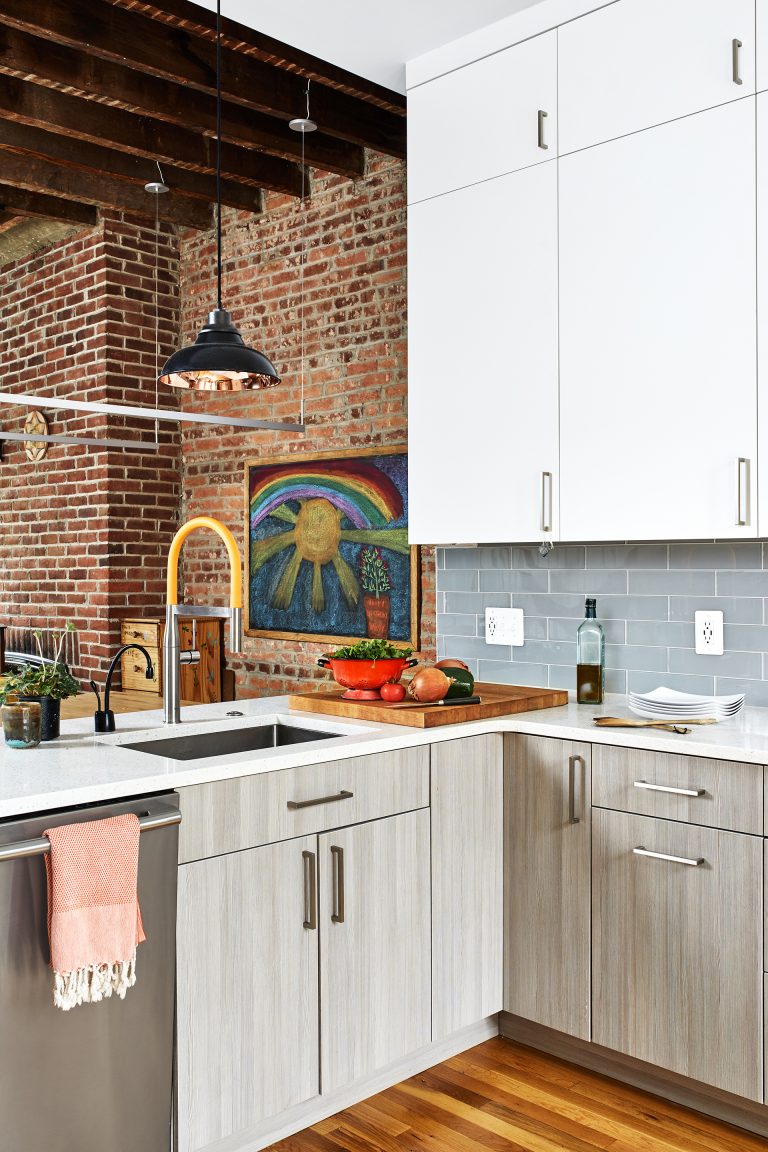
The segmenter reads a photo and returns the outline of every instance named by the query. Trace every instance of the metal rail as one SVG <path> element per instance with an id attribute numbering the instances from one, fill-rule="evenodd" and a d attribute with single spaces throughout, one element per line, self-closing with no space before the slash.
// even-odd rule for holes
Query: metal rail
<path id="1" fill-rule="evenodd" d="M 50 841 L 46 838 L 42 837 L 21 841 L 13 842 L 6 845 L 0 845 L 0 861 L 48 854 L 50 850 Z M 144 832 L 163 827 L 181 824 L 182 816 L 179 811 L 171 811 L 139 817 L 140 832 Z"/>

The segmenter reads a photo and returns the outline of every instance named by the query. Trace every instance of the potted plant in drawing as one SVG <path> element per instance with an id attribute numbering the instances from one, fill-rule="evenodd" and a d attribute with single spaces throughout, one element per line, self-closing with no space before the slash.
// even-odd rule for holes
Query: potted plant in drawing
<path id="1" fill-rule="evenodd" d="M 375 546 L 366 546 L 360 554 L 360 582 L 364 593 L 363 603 L 367 624 L 367 635 L 372 638 L 384 639 L 388 637 L 390 614 L 390 593 L 392 589 L 391 577 L 388 566 L 379 548 Z"/>
<path id="2" fill-rule="evenodd" d="M 17 671 L 6 677 L 0 689 L 0 703 L 5 703 L 14 698 L 20 701 L 35 701 L 41 704 L 41 741 L 53 740 L 60 735 L 60 703 L 62 699 L 79 694 L 79 685 L 61 659 L 66 635 L 75 631 L 74 625 L 69 621 L 64 632 L 52 634 L 55 647 L 53 660 L 45 661 L 42 646 L 42 634 L 39 630 L 33 633 L 40 658 L 44 662 L 39 665 L 26 663 Z"/>

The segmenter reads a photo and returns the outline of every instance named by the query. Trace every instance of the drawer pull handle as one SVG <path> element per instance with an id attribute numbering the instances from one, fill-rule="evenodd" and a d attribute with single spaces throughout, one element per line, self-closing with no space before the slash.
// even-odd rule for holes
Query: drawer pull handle
<path id="1" fill-rule="evenodd" d="M 579 755 L 571 755 L 568 760 L 569 778 L 569 814 L 568 818 L 570 824 L 576 824 L 580 823 L 580 816 L 576 815 L 577 810 L 576 795 L 576 784 L 577 776 L 576 767 L 584 764 L 583 758 Z M 581 810 L 581 803 L 579 802 L 579 810 Z"/>
<path id="2" fill-rule="evenodd" d="M 743 80 L 740 74 L 740 50 L 743 46 L 742 42 L 738 39 L 734 38 L 732 41 L 732 75 L 733 83 L 737 85 L 743 85 Z"/>
<path id="3" fill-rule="evenodd" d="M 286 803 L 289 810 L 297 810 L 325 804 L 347 799 L 353 797 L 353 792 L 343 790 L 336 794 L 326 796 L 298 802 L 290 800 Z"/>
<path id="4" fill-rule="evenodd" d="M 549 146 L 545 141 L 545 127 L 544 122 L 548 115 L 546 111 L 542 110 L 538 110 L 538 138 L 537 143 L 539 148 L 543 150 L 548 150 Z"/>
<path id="5" fill-rule="evenodd" d="M 343 848 L 339 846 L 331 846 L 333 878 L 333 909 L 331 919 L 333 923 L 344 923 L 345 914 L 344 863 Z"/>
<path id="6" fill-rule="evenodd" d="M 704 858 L 690 858 L 652 851 L 646 849 L 642 846 L 638 846 L 633 849 L 633 854 L 640 856 L 652 858 L 681 864 L 694 867 L 698 867 L 705 863 Z"/>
<path id="7" fill-rule="evenodd" d="M 305 850 L 302 854 L 304 866 L 304 917 L 303 928 L 311 930 L 317 930 L 317 878 L 316 857 L 315 853 Z"/>
<path id="8" fill-rule="evenodd" d="M 634 783 L 634 788 L 697 798 L 705 795 L 706 790 L 703 788 L 690 788 L 660 785 L 637 779 Z"/>

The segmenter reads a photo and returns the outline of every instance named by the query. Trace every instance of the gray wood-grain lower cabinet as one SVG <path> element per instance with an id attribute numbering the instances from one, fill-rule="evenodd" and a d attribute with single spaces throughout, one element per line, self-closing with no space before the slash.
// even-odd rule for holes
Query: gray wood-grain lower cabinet
<path id="1" fill-rule="evenodd" d="M 439 1040 L 502 1009 L 503 873 L 503 736 L 496 734 L 442 742 L 432 745 L 431 770 L 432 869 L 432 1040 Z"/>
<path id="2" fill-rule="evenodd" d="M 319 836 L 320 896 L 321 1048 L 322 1092 L 327 1093 L 366 1076 L 429 1043 L 431 1010 L 429 878 L 430 870 L 430 810 L 424 809 L 327 833 Z"/>
<path id="3" fill-rule="evenodd" d="M 593 810 L 593 1038 L 595 1043 L 758 1102 L 763 1100 L 762 841 L 759 837 L 597 808 Z"/>
<path id="4" fill-rule="evenodd" d="M 581 1039 L 590 1039 L 590 780 L 591 748 L 588 744 L 515 734 L 504 737 L 504 857 L 505 881 L 504 978 L 504 1010 Z"/>
<path id="5" fill-rule="evenodd" d="M 318 932 L 306 929 L 306 852 L 315 852 L 317 840 L 314 835 L 180 866 L 178 879 L 177 968 L 178 1070 L 178 1152 L 194 1152 L 310 1098 L 319 1093 Z"/>

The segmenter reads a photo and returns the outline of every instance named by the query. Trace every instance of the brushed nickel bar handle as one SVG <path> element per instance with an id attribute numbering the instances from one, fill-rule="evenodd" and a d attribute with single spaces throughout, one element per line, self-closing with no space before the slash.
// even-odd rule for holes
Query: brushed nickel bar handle
<path id="1" fill-rule="evenodd" d="M 576 814 L 576 766 L 584 764 L 583 758 L 579 755 L 571 755 L 568 761 L 569 783 L 569 814 L 568 819 L 570 824 L 576 824 L 580 823 L 581 817 Z M 579 803 L 579 810 L 581 807 L 581 803 Z"/>
<path id="2" fill-rule="evenodd" d="M 543 532 L 548 532 L 552 531 L 552 473 L 545 471 L 541 473 L 541 512 L 540 527 Z"/>
<path id="3" fill-rule="evenodd" d="M 289 810 L 298 810 L 306 808 L 325 804 L 347 799 L 353 797 L 353 792 L 342 790 L 339 793 L 335 794 L 299 802 L 290 800 L 286 802 Z"/>
<path id="4" fill-rule="evenodd" d="M 545 142 L 544 123 L 548 115 L 547 111 L 542 110 L 538 110 L 538 148 L 548 151 L 549 145 Z"/>
<path id="5" fill-rule="evenodd" d="M 749 459 L 740 457 L 737 460 L 737 511 L 736 526 L 747 526 L 749 522 Z M 744 480 L 744 487 L 742 483 L 742 476 Z"/>
<path id="6" fill-rule="evenodd" d="M 648 850 L 641 846 L 633 848 L 633 854 L 637 855 L 681 864 L 694 867 L 698 867 L 705 863 L 704 858 L 687 858 Z"/>
<path id="7" fill-rule="evenodd" d="M 734 38 L 732 41 L 732 76 L 733 82 L 737 85 L 743 85 L 743 80 L 740 74 L 740 50 L 743 46 L 742 42 L 738 39 Z"/>
<path id="8" fill-rule="evenodd" d="M 700 797 L 705 795 L 705 788 L 690 788 L 660 785 L 644 781 L 634 780 L 634 787 L 640 789 L 691 797 Z"/>
<path id="9" fill-rule="evenodd" d="M 304 866 L 304 912 L 305 916 L 303 924 L 304 929 L 317 930 L 317 872 L 316 853 L 304 849 L 302 855 Z"/>
<path id="10" fill-rule="evenodd" d="M 50 853 L 50 841 L 44 837 L 20 841 L 0 846 L 0 860 L 4 860 L 43 855 Z M 155 829 L 180 824 L 182 820 L 181 812 L 175 811 L 143 816 L 138 819 L 141 833 Z"/>
<path id="11" fill-rule="evenodd" d="M 333 923 L 344 924 L 345 914 L 344 867 L 343 847 L 331 845 L 333 877 L 333 909 L 331 919 Z"/>

